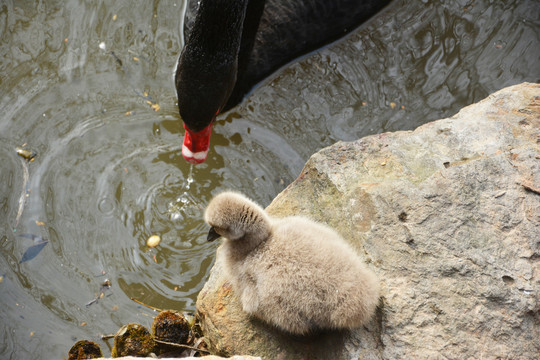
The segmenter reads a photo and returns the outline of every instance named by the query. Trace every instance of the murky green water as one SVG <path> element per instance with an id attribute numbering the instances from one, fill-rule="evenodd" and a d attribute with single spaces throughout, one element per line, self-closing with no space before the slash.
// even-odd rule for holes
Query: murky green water
<path id="1" fill-rule="evenodd" d="M 205 165 L 190 167 L 179 154 L 183 135 L 176 108 L 172 72 L 181 46 L 182 0 L 170 1 L 0 1 L 0 359 L 40 359 L 63 358 L 74 341 L 84 338 L 96 340 L 107 348 L 97 335 L 114 332 L 128 321 L 150 325 L 154 313 L 130 300 L 130 296 L 159 308 L 194 309 L 196 296 L 209 272 L 217 243 L 205 243 L 206 228 L 202 221 L 202 210 L 212 195 L 226 189 L 240 190 L 265 205 L 297 176 L 311 153 L 340 139 L 349 140 L 379 132 L 412 129 L 425 122 L 452 115 L 461 108 L 511 84 L 540 80 L 540 6 L 538 1 L 397 1 L 354 34 L 289 66 L 257 88 L 242 105 L 222 117 L 213 134 L 211 153 Z M 36 243 L 28 234 L 50 241 L 34 258 L 21 262 L 24 253 Z M 97 304 L 86 307 L 107 277 L 114 285 Z M 16 153 L 17 146 L 37 152 L 34 162 L 26 163 Z M 162 236 L 161 246 L 149 250 L 144 243 L 152 233 Z"/>

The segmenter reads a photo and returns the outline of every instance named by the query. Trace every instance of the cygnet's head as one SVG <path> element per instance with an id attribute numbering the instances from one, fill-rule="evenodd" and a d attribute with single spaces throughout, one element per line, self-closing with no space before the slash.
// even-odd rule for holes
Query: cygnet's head
<path id="1" fill-rule="evenodd" d="M 248 240 L 252 245 L 256 245 L 268 237 L 270 233 L 270 222 L 268 217 L 261 207 L 246 197 L 238 193 L 228 191 L 220 194 L 213 198 L 209 204 L 205 212 L 205 220 L 212 228 L 207 239 L 210 241 L 222 236 L 232 241 L 243 240 Z"/>

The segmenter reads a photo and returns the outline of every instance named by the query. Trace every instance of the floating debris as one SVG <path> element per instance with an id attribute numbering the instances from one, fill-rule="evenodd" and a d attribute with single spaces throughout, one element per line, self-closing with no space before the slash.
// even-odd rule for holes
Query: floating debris
<path id="1" fill-rule="evenodd" d="M 150 305 L 144 303 L 138 300 L 133 297 L 130 297 L 131 300 L 141 305 L 149 308 L 155 311 L 159 311 L 159 312 L 163 311 L 163 310 Z"/>
<path id="2" fill-rule="evenodd" d="M 105 291 L 111 288 L 112 286 L 112 282 L 111 284 L 110 280 L 106 279 L 100 286 L 99 292 L 95 299 L 92 300 L 86 304 L 86 307 L 88 307 L 99 301 L 99 299 L 103 298 L 105 295 Z"/>
<path id="3" fill-rule="evenodd" d="M 205 354 L 209 354 L 211 353 L 207 350 L 207 346 L 203 338 L 199 338 L 193 346 L 183 344 L 179 344 L 157 340 L 154 341 L 158 344 L 159 349 L 159 353 L 163 355 L 165 353 L 168 358 L 170 353 L 171 355 L 177 357 L 193 357 L 196 353 Z M 182 349 L 183 351 L 178 354 L 177 352 L 169 352 L 168 349 Z"/>
<path id="4" fill-rule="evenodd" d="M 102 269 L 99 275 L 95 276 L 96 277 L 104 276 L 108 273 L 103 269 Z"/>
<path id="5" fill-rule="evenodd" d="M 116 55 L 114 51 L 111 51 L 110 53 L 114 58 L 120 67 L 123 67 L 123 64 L 120 58 Z"/>
<path id="6" fill-rule="evenodd" d="M 160 236 L 156 235 L 153 235 L 149 237 L 146 244 L 147 244 L 148 247 L 153 248 L 159 245 L 159 244 L 161 240 Z"/>
<path id="7" fill-rule="evenodd" d="M 25 202 L 26 204 L 26 198 L 30 195 L 27 191 L 27 186 L 29 179 L 29 174 L 28 163 L 33 161 L 36 155 L 32 156 L 32 155 L 28 156 L 27 150 L 21 148 L 17 148 L 17 153 L 27 161 L 21 160 L 21 162 L 23 169 L 23 175 L 22 188 L 21 195 L 19 199 L 19 205 L 16 217 L 15 226 L 16 228 L 18 225 L 21 217 L 24 210 Z"/>
<path id="8" fill-rule="evenodd" d="M 38 154 L 34 151 L 33 151 L 19 147 L 17 147 L 16 150 L 17 154 L 22 157 L 27 161 L 30 162 L 34 161 L 34 160 L 37 155 Z"/>
<path id="9" fill-rule="evenodd" d="M 45 246 L 48 242 L 49 241 L 45 239 L 40 236 L 39 236 L 32 234 L 21 234 L 18 236 L 28 238 L 34 240 L 35 244 L 27 248 L 23 254 L 23 255 L 19 263 L 20 264 L 27 261 L 31 260 L 37 256 Z"/>
<path id="10" fill-rule="evenodd" d="M 28 248 L 24 253 L 20 261 L 19 260 L 19 264 L 33 259 L 34 258 L 38 255 L 48 242 L 49 241 L 44 241 L 44 242 L 33 245 Z"/>
<path id="11" fill-rule="evenodd" d="M 106 279 L 101 285 L 100 290 L 100 292 L 102 292 L 110 288 L 112 285 L 110 281 L 111 280 Z"/>
<path id="12" fill-rule="evenodd" d="M 141 95 L 140 93 L 136 91 L 136 93 L 144 99 L 145 99 L 147 104 L 155 111 L 157 112 L 160 110 L 160 106 L 157 102 L 153 100 L 148 91 L 144 91 Z"/>

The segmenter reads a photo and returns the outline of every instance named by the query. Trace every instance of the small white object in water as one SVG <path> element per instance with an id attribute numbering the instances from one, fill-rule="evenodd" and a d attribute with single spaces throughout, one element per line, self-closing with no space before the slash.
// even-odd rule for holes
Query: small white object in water
<path id="1" fill-rule="evenodd" d="M 153 235 L 149 237 L 147 241 L 147 246 L 151 248 L 158 246 L 161 240 L 159 235 Z"/>
<path id="2" fill-rule="evenodd" d="M 99 45 L 99 48 L 103 50 L 106 50 L 106 46 L 105 42 L 101 42 Z"/>

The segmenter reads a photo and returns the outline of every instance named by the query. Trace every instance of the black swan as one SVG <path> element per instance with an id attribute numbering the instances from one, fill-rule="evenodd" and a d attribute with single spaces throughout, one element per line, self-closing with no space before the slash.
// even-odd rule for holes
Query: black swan
<path id="1" fill-rule="evenodd" d="M 239 193 L 225 192 L 213 197 L 205 212 L 205 221 L 212 226 L 209 235 L 209 241 L 223 235 L 222 253 L 226 275 L 238 297 L 244 311 L 250 315 L 292 334 L 301 335 L 311 334 L 323 330 L 356 328 L 368 322 L 372 317 L 379 301 L 379 285 L 376 275 L 368 269 L 352 247 L 334 230 L 324 225 L 299 216 L 272 218 L 258 205 Z"/>
<path id="2" fill-rule="evenodd" d="M 192 163 L 202 163 L 206 160 L 213 121 L 217 115 L 237 105 L 254 85 L 291 60 L 337 39 L 365 21 L 388 4 L 389 0 L 199 0 L 195 20 L 186 22 L 188 36 L 177 66 L 175 78 L 180 115 L 186 130 L 182 152 L 185 159 Z M 196 5 L 192 1 L 190 10 Z"/>

